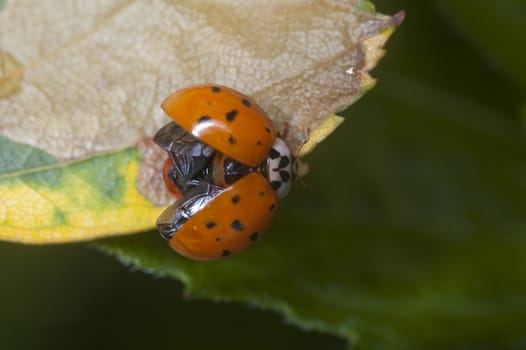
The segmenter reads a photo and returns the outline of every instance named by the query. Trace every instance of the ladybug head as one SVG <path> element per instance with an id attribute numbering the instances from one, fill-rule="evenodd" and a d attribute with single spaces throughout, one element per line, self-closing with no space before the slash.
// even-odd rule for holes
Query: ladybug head
<path id="1" fill-rule="evenodd" d="M 277 138 L 266 158 L 267 177 L 272 187 L 280 199 L 281 198 L 285 197 L 289 191 L 295 178 L 295 171 L 296 163 L 295 158 L 291 153 L 286 143 L 282 139 Z"/>

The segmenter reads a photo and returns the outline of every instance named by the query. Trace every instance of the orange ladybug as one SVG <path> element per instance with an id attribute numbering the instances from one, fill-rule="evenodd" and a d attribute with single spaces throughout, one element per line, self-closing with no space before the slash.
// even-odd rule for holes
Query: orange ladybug
<path id="1" fill-rule="evenodd" d="M 260 237 L 275 215 L 279 200 L 288 193 L 295 175 L 295 160 L 285 142 L 277 137 L 270 120 L 263 110 L 248 97 L 227 87 L 214 85 L 191 87 L 175 93 L 163 101 L 162 108 L 174 121 L 163 127 L 154 137 L 154 141 L 168 152 L 169 157 L 164 166 L 163 177 L 169 191 L 178 199 L 161 214 L 157 222 L 159 231 L 173 249 L 184 256 L 197 260 L 211 260 L 236 254 L 247 248 Z"/>

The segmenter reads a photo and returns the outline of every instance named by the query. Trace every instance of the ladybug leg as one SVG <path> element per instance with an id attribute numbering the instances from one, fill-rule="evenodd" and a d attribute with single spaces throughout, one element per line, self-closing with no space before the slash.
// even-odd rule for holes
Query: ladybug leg
<path id="1" fill-rule="evenodd" d="M 223 188 L 209 183 L 205 181 L 201 181 L 187 191 L 182 198 L 174 202 L 171 206 L 164 210 L 157 220 L 157 227 L 162 237 L 168 240 L 176 234 L 179 229 L 183 226 L 186 221 L 204 207 L 217 195 L 223 190 Z"/>
<path id="2" fill-rule="evenodd" d="M 173 164 L 172 170 L 168 175 L 175 185 L 184 192 L 207 177 L 207 172 L 206 168 L 215 154 L 215 150 L 209 146 L 201 142 L 195 137 L 184 130 L 174 122 L 170 122 L 158 131 L 153 140 L 157 144 L 166 150 Z"/>

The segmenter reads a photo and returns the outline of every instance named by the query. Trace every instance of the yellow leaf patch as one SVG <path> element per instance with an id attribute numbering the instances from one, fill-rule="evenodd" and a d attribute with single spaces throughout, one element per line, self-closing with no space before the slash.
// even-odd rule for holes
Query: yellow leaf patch
<path id="1" fill-rule="evenodd" d="M 127 149 L 119 152 L 97 156 L 76 162 L 66 163 L 56 163 L 0 175 L 0 239 L 28 243 L 45 243 L 78 241 L 151 229 L 161 209 L 155 206 L 137 191 L 136 184 L 140 158 L 136 150 Z"/>

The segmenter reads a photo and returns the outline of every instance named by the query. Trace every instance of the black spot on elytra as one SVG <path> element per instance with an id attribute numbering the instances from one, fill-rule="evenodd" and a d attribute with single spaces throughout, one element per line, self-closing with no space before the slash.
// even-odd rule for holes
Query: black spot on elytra
<path id="1" fill-rule="evenodd" d="M 233 204 L 237 204 L 240 200 L 240 196 L 237 194 L 236 194 L 232 196 L 231 199 L 231 200 Z"/>
<path id="2" fill-rule="evenodd" d="M 222 252 L 222 256 L 225 257 L 230 255 L 231 254 L 229 250 L 223 250 Z"/>
<path id="3" fill-rule="evenodd" d="M 269 211 L 273 211 L 275 208 L 275 204 L 274 203 L 269 206 Z"/>
<path id="4" fill-rule="evenodd" d="M 234 109 L 234 110 L 229 111 L 231 112 L 226 113 L 226 117 L 227 121 L 232 122 L 233 122 L 237 115 L 238 111 Z"/>
<path id="5" fill-rule="evenodd" d="M 270 128 L 269 127 L 265 127 L 265 131 L 270 134 L 271 132 Z"/>
<path id="6" fill-rule="evenodd" d="M 255 241 L 258 239 L 259 235 L 259 233 L 257 232 L 252 233 L 249 237 L 250 241 L 254 242 Z"/>
<path id="7" fill-rule="evenodd" d="M 247 99 L 245 99 L 245 98 L 241 100 L 242 104 L 247 107 L 250 107 L 251 106 L 251 102 Z"/>
<path id="8" fill-rule="evenodd" d="M 232 145 L 236 144 L 237 142 L 235 138 L 231 135 L 228 138 L 228 142 Z"/>
<path id="9" fill-rule="evenodd" d="M 207 121 L 211 119 L 211 117 L 207 115 L 202 115 L 204 116 L 199 117 L 197 121 L 197 123 L 202 123 Z"/>
<path id="10" fill-rule="evenodd" d="M 222 240 L 221 237 L 216 237 L 215 241 L 218 242 L 220 242 Z"/>
<path id="11" fill-rule="evenodd" d="M 221 88 L 216 86 L 213 86 L 212 88 L 212 92 L 217 93 L 219 93 L 221 90 Z"/>
<path id="12" fill-rule="evenodd" d="M 276 150 L 273 147 L 269 152 L 269 154 L 268 154 L 271 159 L 275 159 L 279 157 L 280 157 L 280 153 Z"/>
<path id="13" fill-rule="evenodd" d="M 264 193 L 266 192 L 262 191 L 257 194 L 261 197 L 262 197 L 266 194 Z"/>
<path id="14" fill-rule="evenodd" d="M 277 190 L 281 187 L 282 183 L 283 182 L 279 181 L 275 180 L 276 181 L 272 181 L 271 184 L 272 188 L 276 191 Z"/>
<path id="15" fill-rule="evenodd" d="M 278 167 L 281 168 L 283 168 L 289 165 L 290 161 L 290 160 L 287 156 L 283 156 L 281 159 Z"/>
<path id="16" fill-rule="evenodd" d="M 212 229 L 217 226 L 217 223 L 216 223 L 212 221 L 207 221 L 205 225 L 207 229 Z"/>
<path id="17" fill-rule="evenodd" d="M 237 220 L 232 221 L 231 225 L 232 229 L 237 230 L 235 231 L 240 231 L 244 230 L 245 227 L 244 226 L 240 221 L 236 219 Z"/>
<path id="18" fill-rule="evenodd" d="M 258 140 L 256 143 L 257 146 L 261 146 L 262 144 L 261 140 Z"/>
<path id="19" fill-rule="evenodd" d="M 290 176 L 291 177 L 289 172 L 283 170 L 279 172 L 281 178 L 283 182 L 288 182 L 290 180 Z"/>

